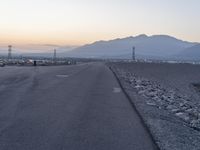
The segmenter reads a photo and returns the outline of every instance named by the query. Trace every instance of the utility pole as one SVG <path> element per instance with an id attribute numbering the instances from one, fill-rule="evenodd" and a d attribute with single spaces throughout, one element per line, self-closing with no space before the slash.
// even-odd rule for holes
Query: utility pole
<path id="1" fill-rule="evenodd" d="M 135 53 L 135 47 L 133 47 L 132 50 L 132 58 L 134 62 L 136 60 Z"/>
<path id="2" fill-rule="evenodd" d="M 8 59 L 9 61 L 12 57 L 12 45 L 8 45 Z"/>
<path id="3" fill-rule="evenodd" d="M 54 53 L 53 60 L 55 64 L 56 62 L 56 49 L 54 49 Z"/>

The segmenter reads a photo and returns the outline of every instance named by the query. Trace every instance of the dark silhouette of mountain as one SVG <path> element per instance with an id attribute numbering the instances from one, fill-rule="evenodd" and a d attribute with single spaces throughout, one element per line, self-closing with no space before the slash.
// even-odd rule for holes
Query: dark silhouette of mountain
<path id="1" fill-rule="evenodd" d="M 173 55 L 178 54 L 185 49 L 191 47 L 195 45 L 195 43 L 188 42 L 180 40 L 170 36 L 164 35 L 158 35 L 148 36 L 144 34 L 134 37 L 129 37 L 120 39 L 116 39 L 108 41 L 98 41 L 91 44 L 88 44 L 75 49 L 67 53 L 67 55 L 72 56 L 79 57 L 110 58 L 131 58 L 132 50 L 132 46 L 136 47 L 136 55 L 141 57 L 152 58 L 167 58 Z"/>

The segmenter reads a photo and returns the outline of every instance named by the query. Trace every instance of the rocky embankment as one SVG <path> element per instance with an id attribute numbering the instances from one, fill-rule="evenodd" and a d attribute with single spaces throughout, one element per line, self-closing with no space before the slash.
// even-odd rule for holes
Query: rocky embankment
<path id="1" fill-rule="evenodd" d="M 137 91 L 137 93 L 145 98 L 147 105 L 149 105 L 157 107 L 160 109 L 164 109 L 169 111 L 173 113 L 173 114 L 181 119 L 185 122 L 191 127 L 200 131 L 200 107 L 199 103 L 193 103 L 191 102 L 189 97 L 183 93 L 181 93 L 176 89 L 166 89 L 159 84 L 155 82 L 149 80 L 138 76 L 132 73 L 130 73 L 118 70 L 117 72 L 127 81 L 128 81 L 133 88 Z"/>
<path id="2" fill-rule="evenodd" d="M 157 69 L 154 64 L 151 70 L 156 68 L 157 70 L 155 77 L 153 73 L 148 71 L 145 67 L 151 67 L 148 63 L 147 65 L 138 63 L 139 64 L 134 64 L 126 63 L 122 64 L 118 63 L 113 63 L 109 64 L 113 72 L 116 74 L 125 90 L 129 95 L 137 108 L 143 119 L 149 128 L 157 143 L 161 149 L 175 149 L 179 150 L 188 149 L 193 150 L 200 149 L 200 99 L 198 102 L 198 93 L 192 94 L 188 92 L 183 92 L 184 87 L 182 87 L 184 80 L 179 82 L 177 78 L 177 84 L 175 79 L 172 84 L 166 82 L 171 78 L 169 74 L 165 77 L 159 77 L 159 68 L 164 67 L 166 67 L 166 65 L 158 64 Z M 166 74 L 173 68 L 173 75 L 176 68 L 167 65 Z M 188 87 L 194 88 L 191 83 Z M 163 68 L 162 69 L 160 75 L 163 75 Z M 139 68 L 140 64 L 141 66 L 141 71 Z M 188 79 L 192 77 L 188 75 Z M 177 75 L 178 78 L 180 71 Z M 180 84 L 182 86 L 177 86 Z M 188 67 L 187 65 L 184 67 Z M 136 69 L 134 69 L 134 65 Z M 153 78 L 150 76 L 154 76 Z M 193 89 L 194 93 L 195 89 Z M 144 75 L 141 74 L 144 73 Z"/>

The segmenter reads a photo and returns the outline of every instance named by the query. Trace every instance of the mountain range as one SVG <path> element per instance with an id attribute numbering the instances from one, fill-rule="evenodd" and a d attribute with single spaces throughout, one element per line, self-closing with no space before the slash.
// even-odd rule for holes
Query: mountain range
<path id="1" fill-rule="evenodd" d="M 132 47 L 136 47 L 136 57 L 138 58 L 171 59 L 191 59 L 191 60 L 195 58 L 200 60 L 200 43 L 190 42 L 185 41 L 177 39 L 171 36 L 165 35 L 158 35 L 148 36 L 144 34 L 133 37 L 129 37 L 120 39 L 116 39 L 108 41 L 99 41 L 76 48 L 71 51 L 64 53 L 67 55 L 71 57 L 77 57 L 98 58 L 115 58 L 130 59 L 132 55 Z"/>
<path id="2" fill-rule="evenodd" d="M 132 55 L 132 48 L 135 47 L 136 58 L 149 59 L 166 59 L 189 60 L 200 60 L 200 43 L 190 42 L 181 40 L 171 36 L 165 35 L 155 35 L 149 36 L 143 34 L 133 37 L 134 36 L 124 38 L 120 38 L 112 40 L 106 41 L 98 41 L 91 44 L 87 44 L 79 47 L 73 46 L 56 46 L 57 52 L 57 57 L 68 57 L 91 58 L 110 58 L 127 59 L 131 59 Z M 53 57 L 53 53 L 54 45 L 45 45 L 46 52 L 40 53 L 26 53 L 16 53 L 16 55 L 31 56 L 40 56 Z M 44 49 L 44 46 L 38 45 Z M 32 49 L 37 48 L 35 45 Z M 6 56 L 8 54 L 4 51 Z M 4 52 L 1 49 L 0 52 Z"/>

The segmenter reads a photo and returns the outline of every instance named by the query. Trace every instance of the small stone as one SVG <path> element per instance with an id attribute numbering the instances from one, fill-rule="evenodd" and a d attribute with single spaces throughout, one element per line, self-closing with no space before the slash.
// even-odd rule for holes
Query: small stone
<path id="1" fill-rule="evenodd" d="M 152 106 L 157 106 L 155 103 L 151 102 L 147 102 L 147 105 Z"/>
<path id="2" fill-rule="evenodd" d="M 173 110 L 177 109 L 177 107 L 173 105 L 169 105 L 165 108 L 169 110 Z"/>
<path id="3" fill-rule="evenodd" d="M 189 108 L 191 109 L 187 109 L 186 112 L 190 113 L 193 112 L 193 109 Z"/>
<path id="4" fill-rule="evenodd" d="M 142 87 L 140 85 L 136 85 L 135 88 L 138 89 Z"/>
<path id="5" fill-rule="evenodd" d="M 167 100 L 167 97 L 164 95 L 162 95 L 161 98 L 163 100 Z"/>
<path id="6" fill-rule="evenodd" d="M 150 92 L 146 94 L 148 95 L 146 96 L 152 97 L 152 98 L 156 96 L 156 92 Z"/>
<path id="7" fill-rule="evenodd" d="M 190 123 L 192 127 L 200 127 L 200 119 L 196 120 L 192 120 Z"/>
<path id="8" fill-rule="evenodd" d="M 188 115 L 188 114 L 181 112 L 177 113 L 175 115 L 182 119 L 186 121 L 189 121 L 190 119 Z"/>
<path id="9" fill-rule="evenodd" d="M 176 113 L 180 111 L 180 109 L 172 109 L 171 111 L 174 113 Z"/>
<path id="10" fill-rule="evenodd" d="M 180 107 L 182 107 L 186 105 L 184 103 L 180 103 Z"/>
<path id="11" fill-rule="evenodd" d="M 188 108 L 185 106 L 181 108 L 182 110 L 186 111 Z"/>
<path id="12" fill-rule="evenodd" d="M 157 96 L 155 96 L 154 98 L 153 96 L 153 100 L 159 102 L 160 102 L 160 98 Z"/>
<path id="13" fill-rule="evenodd" d="M 141 85 L 143 86 L 147 86 L 148 84 L 144 82 L 142 82 Z"/>
<path id="14" fill-rule="evenodd" d="M 145 93 L 145 91 L 143 90 L 142 90 L 137 93 L 141 95 Z"/>

